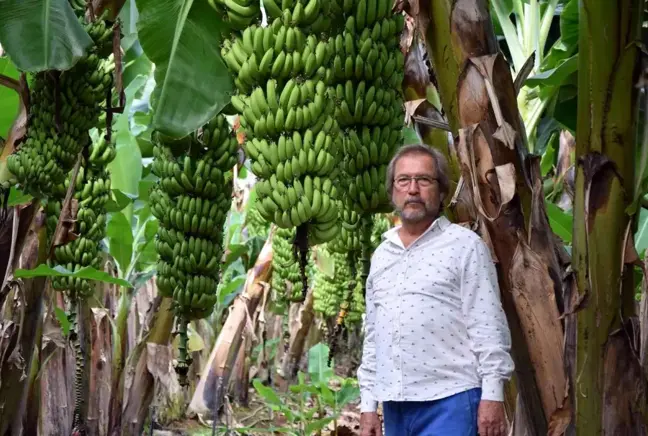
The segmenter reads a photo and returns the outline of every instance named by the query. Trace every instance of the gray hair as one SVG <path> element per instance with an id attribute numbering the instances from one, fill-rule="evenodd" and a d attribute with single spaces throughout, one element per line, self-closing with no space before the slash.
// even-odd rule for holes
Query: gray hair
<path id="1" fill-rule="evenodd" d="M 438 150 L 425 144 L 410 144 L 400 147 L 391 160 L 387 168 L 386 177 L 386 189 L 390 200 L 392 197 L 395 167 L 398 160 L 405 156 L 415 154 L 420 154 L 429 156 L 433 158 L 435 162 L 437 171 L 437 179 L 440 188 L 440 192 L 444 198 L 449 193 L 450 183 L 447 158 Z"/>

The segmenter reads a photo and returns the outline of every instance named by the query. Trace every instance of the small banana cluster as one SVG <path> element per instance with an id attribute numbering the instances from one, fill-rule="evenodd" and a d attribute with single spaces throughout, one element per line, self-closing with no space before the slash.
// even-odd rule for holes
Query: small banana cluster
<path id="1" fill-rule="evenodd" d="M 269 225 L 267 221 L 263 218 L 257 208 L 255 202 L 255 205 L 248 209 L 246 216 L 246 221 L 245 225 L 247 229 L 249 237 L 255 237 L 257 236 L 262 238 L 267 239 L 269 232 Z"/>
<path id="2" fill-rule="evenodd" d="M 341 13 L 338 20 L 345 22 L 345 26 L 335 38 L 334 47 L 333 71 L 337 101 L 336 118 L 341 128 L 345 130 L 343 171 L 348 178 L 348 189 L 344 192 L 354 204 L 357 211 L 363 213 L 388 212 L 391 208 L 385 188 L 386 167 L 397 149 L 402 143 L 403 107 L 401 88 L 403 77 L 404 57 L 399 48 L 400 35 L 404 24 L 404 15 L 392 15 L 390 0 L 336 0 Z"/>
<path id="3" fill-rule="evenodd" d="M 60 265 L 73 272 L 85 267 L 91 266 L 97 269 L 101 268 L 100 246 L 105 236 L 106 226 L 106 205 L 110 198 L 111 181 L 107 166 L 116 157 L 115 145 L 113 141 L 107 141 L 103 134 L 90 146 L 89 156 L 80 167 L 75 182 L 74 195 L 76 212 L 76 216 L 72 232 L 77 238 L 55 247 L 52 263 L 56 265 Z M 56 186 L 46 206 L 48 234 L 53 237 L 58 220 L 61 213 L 62 203 L 69 185 L 71 174 L 69 173 L 66 182 Z M 55 277 L 52 281 L 53 288 L 69 292 L 78 297 L 85 298 L 93 293 L 93 282 L 85 279 L 66 277 Z"/>
<path id="4" fill-rule="evenodd" d="M 328 249 L 333 252 L 343 254 L 351 253 L 356 257 L 358 257 L 362 247 L 359 233 L 360 225 L 360 216 L 355 210 L 353 204 L 346 195 L 343 200 L 339 200 L 339 208 L 340 212 L 339 216 L 341 224 L 340 234 L 333 240 L 327 244 Z"/>
<path id="5" fill-rule="evenodd" d="M 294 259 L 292 249 L 292 242 L 295 237 L 295 229 L 283 228 L 277 228 L 272 237 L 272 251 L 273 249 L 271 287 L 273 291 L 273 300 L 276 306 L 283 308 L 289 306 L 291 302 L 300 300 L 303 292 L 303 286 L 300 277 L 299 265 Z"/>
<path id="6" fill-rule="evenodd" d="M 159 133 L 154 134 L 154 159 L 151 170 L 159 179 L 150 194 L 151 211 L 160 223 L 156 243 L 156 250 L 159 254 L 157 282 L 161 295 L 174 298 L 176 314 L 188 320 L 203 318 L 210 314 L 217 299 L 216 291 L 219 280 L 224 221 L 231 206 L 232 186 L 232 168 L 237 162 L 238 143 L 224 116 L 219 115 L 204 127 L 201 135 L 195 133 L 178 140 L 171 139 Z"/>
<path id="7" fill-rule="evenodd" d="M 331 66 L 334 47 L 332 39 L 320 35 L 330 24 L 332 2 L 317 0 L 276 0 L 263 3 L 272 22 L 268 27 L 249 26 L 239 36 L 224 42 L 222 50 L 223 58 L 234 75 L 239 94 L 232 98 L 232 105 L 241 115 L 241 125 L 245 128 L 247 137 L 245 152 L 251 158 L 253 172 L 259 179 L 256 185 L 258 209 L 262 217 L 281 228 L 308 227 L 308 244 L 313 245 L 332 240 L 339 232 L 336 179 L 343 143 L 335 117 L 335 91 L 331 86 L 333 78 Z"/>
<path id="8" fill-rule="evenodd" d="M 76 9 L 78 17 L 93 40 L 94 44 L 88 51 L 71 69 L 59 73 L 45 72 L 36 74 L 31 85 L 28 124 L 26 135 L 18 150 L 8 158 L 7 165 L 22 190 L 36 197 L 42 198 L 50 196 L 57 185 L 64 183 L 66 177 L 76 161 L 78 153 L 91 142 L 88 131 L 97 125 L 108 90 L 112 87 L 114 63 L 111 55 L 113 30 L 101 17 L 91 23 L 85 23 L 83 16 L 84 9 Z"/>
<path id="9" fill-rule="evenodd" d="M 332 251 L 327 244 L 318 248 L 318 252 L 322 251 L 332 259 L 334 271 L 332 277 L 319 269 L 315 272 L 313 296 L 314 298 L 313 307 L 315 312 L 321 313 L 325 318 L 333 318 L 338 315 L 339 308 L 343 301 L 352 277 L 347 257 L 345 254 Z"/>
<path id="10" fill-rule="evenodd" d="M 371 243 L 373 247 L 372 251 L 376 249 L 382 241 L 382 235 L 389 230 L 393 226 L 387 214 L 375 214 L 373 217 L 373 225 L 371 237 Z"/>
<path id="11" fill-rule="evenodd" d="M 225 21 L 232 29 L 242 31 L 260 19 L 260 4 L 259 0 L 209 0 L 209 3 L 215 8 L 218 13 L 219 17 L 223 17 Z"/>

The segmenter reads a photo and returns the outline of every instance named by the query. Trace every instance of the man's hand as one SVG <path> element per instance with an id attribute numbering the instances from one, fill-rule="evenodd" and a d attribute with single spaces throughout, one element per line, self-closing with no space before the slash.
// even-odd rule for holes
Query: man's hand
<path id="1" fill-rule="evenodd" d="M 382 425 L 377 413 L 375 412 L 362 412 L 360 420 L 360 428 L 361 436 L 382 436 Z"/>
<path id="2" fill-rule="evenodd" d="M 506 436 L 507 425 L 505 415 L 504 406 L 503 402 L 487 400 L 481 400 L 478 409 L 478 430 L 480 436 Z"/>

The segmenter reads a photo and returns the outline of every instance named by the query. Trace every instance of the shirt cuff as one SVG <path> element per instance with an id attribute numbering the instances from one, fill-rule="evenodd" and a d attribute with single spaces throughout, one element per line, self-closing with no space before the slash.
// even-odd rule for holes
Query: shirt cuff
<path id="1" fill-rule="evenodd" d="M 366 397 L 362 397 L 361 400 L 361 405 L 360 409 L 361 413 L 366 412 L 376 412 L 378 407 L 378 402 L 371 398 Z"/>
<path id="2" fill-rule="evenodd" d="M 503 387 L 504 383 L 502 379 L 494 378 L 484 378 L 482 381 L 482 393 L 481 398 L 482 400 L 499 401 L 504 401 L 504 396 Z"/>

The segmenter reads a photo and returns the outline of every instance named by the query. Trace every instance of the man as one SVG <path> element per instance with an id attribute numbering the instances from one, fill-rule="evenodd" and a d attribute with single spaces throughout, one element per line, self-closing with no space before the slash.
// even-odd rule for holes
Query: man
<path id="1" fill-rule="evenodd" d="M 387 190 L 403 224 L 387 232 L 372 258 L 366 293 L 366 327 L 362 362 L 358 371 L 361 394 L 361 436 L 382 436 L 382 427 L 376 411 L 378 401 L 382 401 L 386 436 L 488 436 L 505 436 L 506 424 L 503 402 L 503 383 L 511 377 L 513 365 L 510 355 L 510 333 L 501 305 L 496 272 L 488 248 L 477 234 L 449 221 L 441 215 L 442 203 L 449 190 L 447 164 L 443 155 L 428 146 L 418 144 L 401 147 L 387 169 Z"/>

